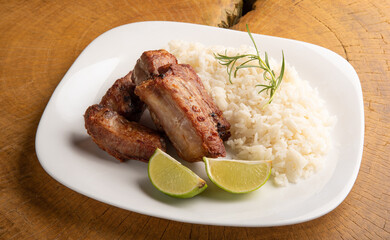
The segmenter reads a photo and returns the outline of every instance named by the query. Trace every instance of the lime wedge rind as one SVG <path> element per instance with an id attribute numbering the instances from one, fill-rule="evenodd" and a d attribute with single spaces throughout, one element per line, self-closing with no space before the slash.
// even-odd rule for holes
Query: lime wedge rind
<path id="1" fill-rule="evenodd" d="M 185 199 L 187 198 L 191 198 L 203 192 L 207 187 L 206 181 L 203 185 L 199 185 L 198 187 L 195 187 L 189 191 L 185 193 L 176 194 L 172 193 L 165 192 L 164 190 L 159 188 L 155 185 L 152 183 L 159 191 L 167 195 L 172 197 Z"/>

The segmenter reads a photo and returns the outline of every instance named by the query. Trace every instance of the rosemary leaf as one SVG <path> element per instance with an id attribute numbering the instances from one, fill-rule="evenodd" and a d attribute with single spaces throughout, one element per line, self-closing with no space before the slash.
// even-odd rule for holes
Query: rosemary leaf
<path id="1" fill-rule="evenodd" d="M 239 54 L 235 56 L 228 56 L 226 49 L 224 54 L 214 54 L 215 59 L 217 59 L 220 64 L 227 67 L 227 72 L 229 79 L 230 84 L 233 84 L 232 79 L 232 74 L 233 72 L 233 77 L 237 77 L 237 73 L 240 69 L 249 68 L 259 68 L 263 70 L 263 78 L 270 85 L 262 84 L 258 84 L 254 87 L 262 87 L 258 94 L 265 92 L 269 95 L 269 99 L 267 103 L 262 107 L 264 107 L 271 103 L 274 97 L 276 91 L 280 85 L 283 79 L 285 68 L 285 59 L 283 50 L 282 52 L 282 63 L 280 72 L 277 78 L 275 73 L 271 68 L 269 61 L 267 52 L 264 53 L 264 61 L 260 56 L 259 51 L 252 35 L 247 24 L 246 27 L 247 31 L 256 51 L 256 54 Z M 244 62 L 236 66 L 238 60 L 244 59 Z M 247 64 L 253 61 L 257 61 L 259 65 Z"/>

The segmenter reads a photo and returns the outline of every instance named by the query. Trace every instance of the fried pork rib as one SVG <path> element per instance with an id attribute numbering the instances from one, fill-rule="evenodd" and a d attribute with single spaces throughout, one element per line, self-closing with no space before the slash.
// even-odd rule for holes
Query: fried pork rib
<path id="1" fill-rule="evenodd" d="M 177 64 L 177 60 L 174 55 L 171 54 L 165 50 L 153 50 L 144 52 L 138 60 L 134 69 L 134 73 L 132 76 L 133 81 L 137 86 L 147 79 L 151 79 L 156 76 L 162 77 L 170 75 L 178 76 L 193 86 L 192 90 L 196 91 L 196 95 L 201 97 L 204 103 L 203 105 L 205 113 L 207 113 L 207 117 L 212 119 L 220 137 L 225 142 L 230 136 L 230 123 L 223 117 L 222 112 L 215 104 L 208 93 L 207 93 L 201 80 L 192 67 L 187 64 Z M 159 120 L 152 111 L 151 116 L 158 130 L 162 130 Z"/>
<path id="2" fill-rule="evenodd" d="M 158 120 L 160 124 L 176 149 L 180 157 L 187 161 L 191 162 L 200 161 L 203 156 L 212 157 L 222 157 L 226 155 L 225 148 L 215 126 L 215 122 L 209 116 L 209 110 L 203 99 L 203 96 L 191 78 L 183 78 L 174 74 L 169 74 L 163 77 L 157 77 L 143 82 L 135 88 L 135 92 L 147 105 L 149 109 Z"/>
<path id="3" fill-rule="evenodd" d="M 222 112 L 215 104 L 210 96 L 205 89 L 203 84 L 201 80 L 194 70 L 191 65 L 185 64 L 175 64 L 160 68 L 160 72 L 165 76 L 170 75 L 178 76 L 184 80 L 193 87 L 193 91 L 196 91 L 196 95 L 204 102 L 203 109 L 208 117 L 212 119 L 220 137 L 225 142 L 231 135 L 230 130 L 230 124 L 223 116 Z"/>
<path id="4" fill-rule="evenodd" d="M 144 81 L 160 74 L 159 68 L 166 65 L 177 64 L 177 60 L 175 56 L 163 49 L 158 50 L 145 51 L 138 60 L 134 68 L 132 79 L 135 84 L 138 85 Z"/>
<path id="5" fill-rule="evenodd" d="M 85 127 L 95 143 L 101 148 L 121 161 L 128 159 L 136 159 L 147 162 L 157 147 L 165 151 L 165 142 L 159 133 L 132 121 L 139 121 L 146 104 L 157 129 L 165 132 L 181 157 L 189 162 L 200 161 L 203 156 L 212 157 L 224 157 L 226 153 L 223 142 L 230 137 L 230 125 L 220 111 L 206 91 L 201 80 L 191 66 L 186 64 L 177 64 L 177 59 L 171 54 L 164 50 L 145 51 L 138 60 L 133 71 L 115 82 L 102 99 L 99 105 L 90 106 L 85 113 Z"/>
<path id="6" fill-rule="evenodd" d="M 154 131 L 137 123 L 129 121 L 110 108 L 99 105 L 91 105 L 86 111 L 84 116 L 86 129 L 93 140 L 98 146 L 119 160 L 124 161 L 130 159 L 135 159 L 147 162 L 157 148 L 159 148 L 165 151 L 166 147 L 164 140 L 161 135 Z"/>
<path id="7" fill-rule="evenodd" d="M 141 116 L 145 109 L 145 105 L 134 92 L 136 86 L 131 78 L 132 74 L 131 70 L 125 77 L 118 79 L 106 93 L 99 104 L 107 107 L 123 116 L 128 120 L 137 122 L 140 120 Z"/>

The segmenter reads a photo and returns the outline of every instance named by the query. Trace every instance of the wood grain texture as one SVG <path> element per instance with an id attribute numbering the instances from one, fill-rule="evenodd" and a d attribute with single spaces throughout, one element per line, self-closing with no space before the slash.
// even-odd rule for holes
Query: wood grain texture
<path id="1" fill-rule="evenodd" d="M 390 168 L 388 162 L 390 158 L 390 7 L 389 1 L 367 0 L 326 1 L 310 0 L 294 1 L 260 0 L 256 2 L 255 9 L 244 16 L 233 28 L 243 30 L 247 22 L 253 32 L 302 40 L 326 47 L 345 57 L 357 70 L 363 89 L 365 108 L 366 132 L 362 164 L 356 184 L 344 202 L 332 212 L 322 217 L 306 223 L 283 227 L 267 228 L 243 228 L 197 225 L 164 220 L 119 209 L 83 196 L 63 186 L 47 175 L 38 162 L 35 152 L 35 134 L 40 117 L 54 89 L 81 51 L 95 38 L 109 29 L 127 23 L 150 20 L 167 20 L 197 23 L 216 26 L 228 21 L 226 12 L 234 12 L 239 1 L 188 0 L 184 1 L 111 1 L 107 0 L 93 1 L 0 1 L 0 73 L 0 104 L 3 110 L 0 119 L 0 239 L 201 239 L 390 239 Z"/>
<path id="2" fill-rule="evenodd" d="M 252 31 L 259 33 L 305 41 L 325 47 L 336 52 L 348 60 L 353 66 L 357 72 L 362 86 L 365 110 L 365 139 L 363 156 L 361 168 L 356 182 L 351 192 L 343 203 L 332 212 L 317 220 L 302 225 L 304 231 L 308 230 L 321 239 L 333 239 L 337 238 L 354 239 L 390 239 L 390 168 L 388 162 L 390 158 L 390 146 L 389 142 L 390 132 L 390 1 L 309 1 L 303 0 L 301 1 L 293 1 L 287 4 L 282 1 L 256 1 L 255 10 L 246 14 L 234 28 L 241 30 L 245 30 L 245 23 L 249 23 Z M 330 232 L 320 232 L 324 230 L 319 225 L 327 226 Z M 318 225 L 312 225 L 317 221 Z M 282 228 L 273 228 L 277 230 Z"/>

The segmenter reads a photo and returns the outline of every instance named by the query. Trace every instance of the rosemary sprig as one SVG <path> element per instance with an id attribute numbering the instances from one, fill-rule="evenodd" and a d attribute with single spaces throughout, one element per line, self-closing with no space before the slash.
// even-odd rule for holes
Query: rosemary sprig
<path id="1" fill-rule="evenodd" d="M 246 23 L 246 28 L 252 42 L 256 50 L 256 54 L 244 54 L 233 56 L 227 56 L 227 52 L 225 50 L 225 54 L 215 54 L 214 52 L 214 57 L 218 60 L 220 64 L 227 67 L 227 72 L 229 77 L 229 81 L 232 85 L 232 76 L 236 77 L 238 70 L 246 68 L 259 68 L 264 70 L 263 77 L 269 84 L 260 84 L 254 85 L 257 87 L 262 87 L 262 89 L 258 92 L 259 94 L 265 91 L 269 95 L 269 99 L 267 103 L 264 107 L 272 102 L 275 93 L 282 81 L 284 74 L 285 64 L 284 54 L 282 50 L 282 63 L 280 73 L 277 78 L 275 74 L 271 68 L 269 63 L 268 56 L 267 52 L 265 52 L 264 61 L 260 56 L 259 51 L 247 24 Z M 245 61 L 238 65 L 236 64 L 239 59 L 245 59 Z"/>

